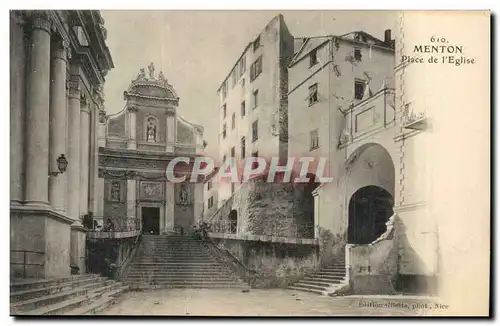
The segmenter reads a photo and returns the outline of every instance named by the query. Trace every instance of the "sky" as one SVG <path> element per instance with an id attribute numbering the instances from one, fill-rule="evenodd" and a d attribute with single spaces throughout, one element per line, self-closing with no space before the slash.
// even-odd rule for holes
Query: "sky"
<path id="1" fill-rule="evenodd" d="M 217 140 L 219 126 L 218 115 L 219 106 L 217 94 L 217 90 L 243 51 L 246 45 L 258 35 L 272 18 L 281 13 L 293 37 L 328 35 L 340 35 L 356 30 L 363 30 L 383 40 L 385 29 L 392 29 L 395 36 L 396 18 L 396 11 L 219 11 L 131 11 L 101 11 L 108 32 L 107 41 L 114 63 L 115 68 L 108 73 L 104 87 L 106 111 L 110 114 L 117 112 L 124 107 L 123 93 L 142 68 L 147 68 L 150 62 L 154 62 L 156 74 L 161 70 L 180 98 L 178 113 L 184 118 L 193 123 L 203 125 L 205 129 L 204 137 L 208 144 L 206 153 L 214 158 L 218 155 Z"/>

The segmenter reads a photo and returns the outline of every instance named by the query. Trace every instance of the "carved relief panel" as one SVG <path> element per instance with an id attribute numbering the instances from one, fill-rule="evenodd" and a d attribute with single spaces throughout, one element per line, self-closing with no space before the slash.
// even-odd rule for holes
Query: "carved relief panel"
<path id="1" fill-rule="evenodd" d="M 160 182 L 141 181 L 140 186 L 140 197 L 141 199 L 152 200 L 163 200 L 164 198 L 164 186 L 163 188 L 164 183 Z"/>
<path id="2" fill-rule="evenodd" d="M 108 185 L 108 201 L 112 202 L 116 202 L 116 203 L 125 201 L 124 200 L 124 190 L 122 184 L 122 182 L 117 180 L 118 181 L 110 181 Z"/>

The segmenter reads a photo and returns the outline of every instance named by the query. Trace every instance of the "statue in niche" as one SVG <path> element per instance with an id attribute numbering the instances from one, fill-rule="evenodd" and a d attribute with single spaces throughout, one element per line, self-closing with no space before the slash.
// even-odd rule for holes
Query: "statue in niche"
<path id="1" fill-rule="evenodd" d="M 147 127 L 147 142 L 156 142 L 156 124 L 155 119 L 151 117 L 152 118 L 148 118 Z"/>
<path id="2" fill-rule="evenodd" d="M 149 73 L 149 77 L 152 79 L 154 79 L 154 74 L 155 68 L 153 63 L 151 63 L 148 67 Z"/>
<path id="3" fill-rule="evenodd" d="M 120 186 L 119 182 L 114 182 L 112 183 L 111 194 L 111 200 L 114 201 L 120 201 Z"/>
<path id="4" fill-rule="evenodd" d="M 183 205 L 187 205 L 188 203 L 188 193 L 187 186 L 185 185 L 181 185 L 180 190 L 180 194 L 179 196 L 180 200 L 180 204 Z"/>

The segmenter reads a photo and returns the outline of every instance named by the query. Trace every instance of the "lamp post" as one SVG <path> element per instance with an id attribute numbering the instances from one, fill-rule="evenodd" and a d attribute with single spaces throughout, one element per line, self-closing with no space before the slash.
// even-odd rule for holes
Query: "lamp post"
<path id="1" fill-rule="evenodd" d="M 56 176 L 65 172 L 67 168 L 68 162 L 64 154 L 61 154 L 59 158 L 57 160 L 57 164 L 59 171 L 57 172 L 49 172 L 49 176 Z"/>

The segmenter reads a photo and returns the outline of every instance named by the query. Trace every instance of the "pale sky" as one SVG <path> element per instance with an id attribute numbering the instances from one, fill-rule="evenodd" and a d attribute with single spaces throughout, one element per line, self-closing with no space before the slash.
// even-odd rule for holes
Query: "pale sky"
<path id="1" fill-rule="evenodd" d="M 248 43 L 258 35 L 272 18 L 280 13 L 283 15 L 289 30 L 294 37 L 329 35 L 340 35 L 356 30 L 363 30 L 383 40 L 385 29 L 391 29 L 394 38 L 396 23 L 396 11 L 382 11 L 133 11 L 128 11 L 101 11 L 108 34 L 107 43 L 113 59 L 115 67 L 107 76 L 104 88 L 105 96 L 105 106 L 108 113 L 115 113 L 124 107 L 123 93 L 138 73 L 140 68 L 146 68 L 150 62 L 154 62 L 157 74 L 161 69 L 167 80 L 175 88 L 180 99 L 179 114 L 189 121 L 205 126 L 205 139 L 208 143 L 207 155 L 218 155 L 217 138 L 219 126 L 218 115 L 219 105 L 217 95 L 218 88 Z"/>

